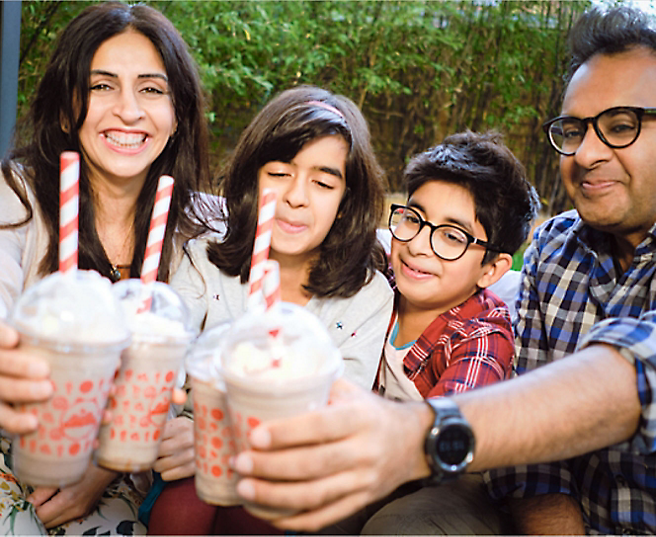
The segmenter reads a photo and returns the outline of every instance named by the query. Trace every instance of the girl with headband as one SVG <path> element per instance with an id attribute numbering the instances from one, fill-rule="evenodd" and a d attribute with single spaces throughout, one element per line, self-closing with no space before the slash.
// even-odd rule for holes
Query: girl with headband
<path id="1" fill-rule="evenodd" d="M 274 190 L 277 196 L 269 257 L 280 264 L 281 300 L 304 306 L 321 320 L 344 358 L 345 377 L 366 388 L 372 388 L 392 308 L 392 291 L 380 270 L 385 268 L 385 256 L 376 239 L 376 229 L 381 221 L 384 202 L 383 175 L 371 148 L 369 132 L 363 116 L 350 100 L 319 88 L 304 86 L 285 91 L 269 102 L 244 131 L 225 169 L 220 187 L 225 200 L 225 235 L 199 238 L 188 243 L 185 258 L 171 283 L 185 299 L 198 327 L 210 327 L 237 317 L 246 311 L 249 271 L 258 218 L 258 200 L 265 188 Z M 187 479 L 166 488 L 153 509 L 149 531 L 153 533 L 188 533 L 193 526 L 202 533 L 211 531 L 216 508 L 202 503 L 196 496 L 192 479 Z M 192 422 L 183 417 L 168 424 L 178 431 L 178 440 L 165 436 L 161 453 L 170 444 L 171 452 L 161 458 L 156 466 L 166 480 L 190 476 L 194 471 Z M 237 511 L 242 522 L 249 521 L 247 531 L 261 530 L 269 533 L 276 530 L 242 511 Z M 236 511 L 219 508 L 216 531 L 237 532 L 222 515 Z M 184 429 L 177 422 L 187 420 Z"/>

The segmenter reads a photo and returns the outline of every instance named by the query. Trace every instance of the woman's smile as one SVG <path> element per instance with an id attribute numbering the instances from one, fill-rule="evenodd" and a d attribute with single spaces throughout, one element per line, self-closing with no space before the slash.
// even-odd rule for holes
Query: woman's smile
<path id="1" fill-rule="evenodd" d="M 111 146 L 117 147 L 121 149 L 140 149 L 146 142 L 148 138 L 148 134 L 143 132 L 128 132 L 117 130 L 108 130 L 102 133 L 107 143 Z"/>

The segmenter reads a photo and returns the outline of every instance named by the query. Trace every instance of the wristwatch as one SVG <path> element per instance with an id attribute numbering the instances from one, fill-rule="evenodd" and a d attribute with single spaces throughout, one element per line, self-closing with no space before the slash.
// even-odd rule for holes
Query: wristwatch
<path id="1" fill-rule="evenodd" d="M 425 438 L 424 449 L 427 461 L 431 471 L 431 476 L 425 480 L 424 485 L 437 485 L 444 481 L 454 479 L 464 472 L 473 459 L 475 443 L 473 432 L 468 422 L 462 415 L 457 405 L 447 397 L 427 399 L 426 403 L 431 406 L 435 414 L 434 421 Z"/>

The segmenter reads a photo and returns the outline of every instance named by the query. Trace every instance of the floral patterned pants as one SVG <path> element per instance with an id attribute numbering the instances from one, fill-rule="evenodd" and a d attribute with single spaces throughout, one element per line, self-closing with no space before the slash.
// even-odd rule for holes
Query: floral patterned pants
<path id="1" fill-rule="evenodd" d="M 0 535 L 142 535 L 146 535 L 146 528 L 137 518 L 138 508 L 143 498 L 135 489 L 128 475 L 119 477 L 107 488 L 95 509 L 87 516 L 47 530 L 37 516 L 34 507 L 26 499 L 32 491 L 31 487 L 21 483 L 14 477 L 11 466 L 10 440 L 0 435 Z"/>

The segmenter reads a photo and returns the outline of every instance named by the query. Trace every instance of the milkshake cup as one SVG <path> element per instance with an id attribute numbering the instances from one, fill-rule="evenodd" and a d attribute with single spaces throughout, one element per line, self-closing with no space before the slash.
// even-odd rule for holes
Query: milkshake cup
<path id="1" fill-rule="evenodd" d="M 157 281 L 146 284 L 136 278 L 116 283 L 113 288 L 115 296 L 119 299 L 132 334 L 132 343 L 122 354 L 120 370 L 114 382 L 116 389 L 108 404 L 113 416 L 111 423 L 100 426 L 99 445 L 94 458 L 100 466 L 120 472 L 140 472 L 151 468 L 156 461 L 176 379 L 181 372 L 184 356 L 193 334 L 187 327 L 189 316 L 180 296 L 167 284 Z M 144 308 L 144 299 L 149 306 Z"/>
<path id="2" fill-rule="evenodd" d="M 341 355 L 318 319 L 304 308 L 291 304 L 279 302 L 265 311 L 247 314 L 232 325 L 226 335 L 222 350 L 223 374 L 225 381 L 229 408 L 238 452 L 249 448 L 248 438 L 251 430 L 261 423 L 273 419 L 288 417 L 317 409 L 327 404 L 332 383 L 342 374 L 343 366 Z M 245 507 L 253 514 L 264 519 L 290 515 L 293 511 L 270 508 L 245 502 Z"/>
<path id="3" fill-rule="evenodd" d="M 191 396 L 193 403 L 196 471 L 195 476 L 195 486 L 198 497 L 209 504 L 227 506 L 243 503 L 235 489 L 238 478 L 228 464 L 229 460 L 236 452 L 221 370 L 221 343 L 230 324 L 225 323 L 207 330 L 199 337 L 190 350 L 186 360 L 186 368 L 191 384 Z"/>
<path id="4" fill-rule="evenodd" d="M 17 301 L 9 320 L 20 334 L 20 348 L 47 361 L 51 369 L 50 379 L 54 389 L 53 397 L 46 402 L 18 405 L 19 409 L 33 413 L 38 418 L 39 426 L 35 432 L 15 437 L 12 442 L 13 468 L 16 477 L 30 485 L 63 487 L 80 480 L 88 467 L 109 390 L 120 361 L 120 353 L 129 343 L 130 336 L 117 300 L 112 294 L 110 281 L 94 271 L 74 271 L 53 273 L 28 289 Z"/>

